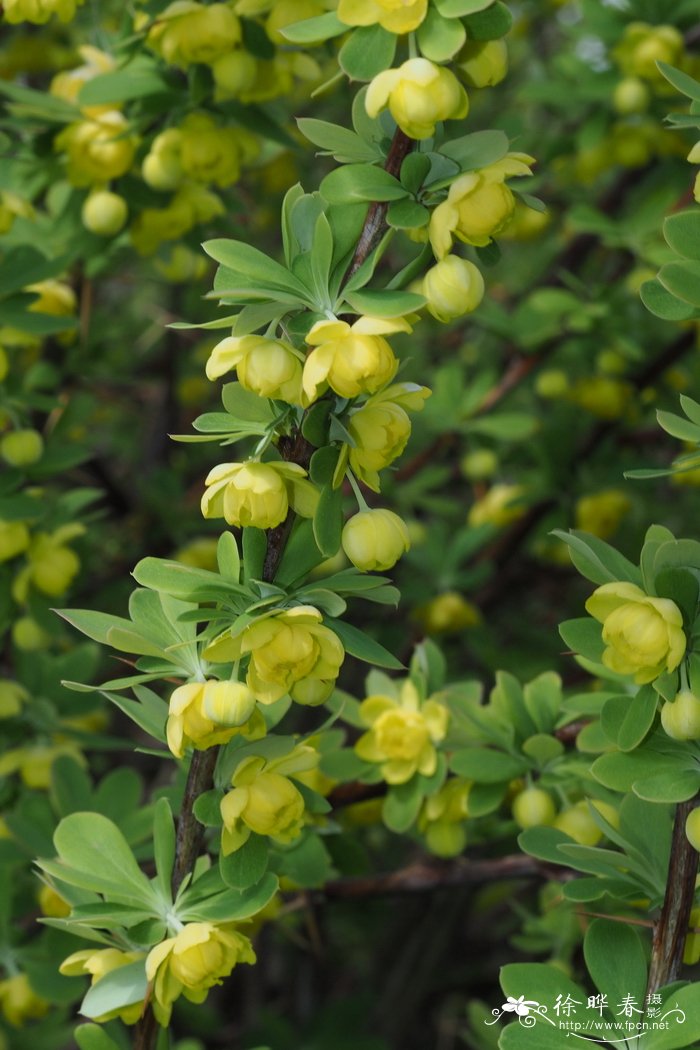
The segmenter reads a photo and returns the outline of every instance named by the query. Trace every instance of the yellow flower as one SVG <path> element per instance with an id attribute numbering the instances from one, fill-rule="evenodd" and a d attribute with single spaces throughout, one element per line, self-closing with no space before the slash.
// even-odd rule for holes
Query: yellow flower
<path id="1" fill-rule="evenodd" d="M 26 974 L 19 973 L 0 982 L 0 1008 L 7 1022 L 14 1027 L 22 1027 L 27 1020 L 38 1019 L 46 1014 L 51 1004 L 36 994 L 33 989 Z"/>
<path id="2" fill-rule="evenodd" d="M 154 138 L 149 151 L 142 164 L 142 175 L 146 183 L 154 189 L 163 190 L 175 190 L 182 184 L 184 177 L 181 154 L 182 150 L 182 130 L 174 127 L 166 129 Z"/>
<path id="3" fill-rule="evenodd" d="M 350 26 L 366 26 L 378 24 L 387 31 L 397 34 L 405 34 L 418 28 L 425 18 L 428 5 L 427 0 L 339 0 L 337 14 L 340 21 Z"/>
<path id="4" fill-rule="evenodd" d="M 468 40 L 455 58 L 456 68 L 469 87 L 476 88 L 482 88 L 496 85 L 504 79 L 508 70 L 508 55 L 506 43 L 501 39 L 482 42 Z"/>
<path id="5" fill-rule="evenodd" d="M 239 381 L 243 387 L 263 397 L 277 399 L 300 406 L 302 398 L 302 365 L 299 355 L 289 343 L 256 335 L 248 335 L 241 337 L 227 337 L 215 346 L 206 364 L 206 374 L 211 381 L 236 368 Z"/>
<path id="6" fill-rule="evenodd" d="M 446 591 L 436 596 L 416 611 L 416 617 L 423 626 L 427 634 L 453 634 L 460 633 L 463 629 L 479 625 L 481 621 L 481 616 L 477 607 L 467 600 L 459 593 L 455 591 Z"/>
<path id="7" fill-rule="evenodd" d="M 680 663 L 686 651 L 686 637 L 683 631 L 682 615 L 677 605 L 669 599 L 648 596 L 636 585 L 626 582 L 613 582 L 598 587 L 586 603 L 586 610 L 603 625 L 602 637 L 607 647 L 603 655 L 603 664 L 611 670 L 621 675 L 634 675 L 637 684 L 649 683 L 665 671 L 672 672 Z"/>
<path id="8" fill-rule="evenodd" d="M 286 519 L 290 508 L 303 517 L 313 517 L 318 496 L 317 491 L 310 481 L 306 480 L 306 471 L 297 464 L 278 462 L 261 463 L 251 461 L 244 463 L 223 463 L 212 469 L 204 481 L 208 487 L 202 498 L 201 508 L 204 518 L 224 517 L 229 524 L 241 527 L 273 528 Z"/>
<path id="9" fill-rule="evenodd" d="M 91 119 L 70 124 L 55 137 L 55 148 L 66 154 L 68 180 L 76 187 L 88 186 L 94 183 L 105 183 L 126 173 L 131 167 L 135 154 L 136 140 L 127 133 L 129 125 L 125 117 L 116 110 L 111 110 Z"/>
<path id="10" fill-rule="evenodd" d="M 71 540 L 85 534 L 85 528 L 81 523 L 61 526 L 52 533 L 37 533 L 32 539 L 27 552 L 27 566 L 21 570 L 13 582 L 12 591 L 15 600 L 21 603 L 26 602 L 30 584 L 51 597 L 57 597 L 67 590 L 80 569 L 80 560 L 73 550 L 65 544 Z"/>
<path id="11" fill-rule="evenodd" d="M 147 208 L 140 214 L 130 230 L 132 242 L 139 253 L 145 255 L 152 254 L 162 241 L 175 240 L 199 223 L 204 223 L 225 212 L 224 205 L 218 196 L 204 187 L 191 183 L 181 187 L 173 197 L 169 205 L 164 209 Z"/>
<path id="12" fill-rule="evenodd" d="M 5 190 L 0 190 L 0 235 L 9 232 L 13 225 L 16 217 L 30 218 L 34 218 L 34 209 L 30 203 L 11 191 Z"/>
<path id="13" fill-rule="evenodd" d="M 38 901 L 40 909 L 43 915 L 47 917 L 58 918 L 65 918 L 69 916 L 71 912 L 71 905 L 50 885 L 46 884 L 42 884 L 38 893 Z"/>
<path id="14" fill-rule="evenodd" d="M 222 835 L 222 852 L 227 855 L 243 846 L 252 833 L 269 837 L 280 843 L 289 843 L 300 835 L 304 819 L 304 798 L 288 775 L 314 768 L 318 762 L 318 754 L 313 747 L 298 745 L 290 754 L 278 759 L 267 761 L 259 757 L 247 757 L 238 767 L 232 778 L 233 789 L 226 794 L 221 802 L 221 813 L 224 824 Z"/>
<path id="15" fill-rule="evenodd" d="M 200 183 L 212 183 L 222 188 L 230 185 L 238 180 L 242 161 L 252 159 L 257 153 L 257 141 L 243 129 L 221 126 L 207 113 L 192 113 L 183 122 L 180 129 L 180 165 L 185 175 Z"/>
<path id="16" fill-rule="evenodd" d="M 176 0 L 158 15 L 156 22 L 148 34 L 147 41 L 150 47 L 164 58 L 167 62 L 184 68 L 193 63 L 210 63 L 226 53 L 241 40 L 241 25 L 230 4 L 218 3 L 206 5 L 190 0 Z"/>
<path id="17" fill-rule="evenodd" d="M 288 693 L 299 703 L 312 705 L 324 702 L 332 690 L 345 654 L 342 644 L 333 631 L 323 625 L 321 613 L 311 606 L 298 606 L 290 609 L 275 612 L 252 623 L 235 637 L 225 634 L 210 645 L 205 651 L 205 658 L 216 662 L 236 660 L 250 654 L 247 683 L 260 703 L 267 704 L 273 703 Z"/>
<path id="18" fill-rule="evenodd" d="M 78 951 L 67 957 L 59 967 L 59 972 L 66 976 L 77 976 L 88 973 L 91 978 L 91 985 L 97 984 L 103 977 L 117 969 L 145 958 L 145 953 L 136 951 L 127 952 L 112 948 L 96 950 L 92 948 Z M 131 1005 L 110 1011 L 94 1019 L 99 1023 L 104 1023 L 118 1017 L 125 1023 L 131 1025 L 138 1021 L 143 1011 L 143 1000 Z"/>
<path id="19" fill-rule="evenodd" d="M 398 362 L 384 336 L 391 333 L 412 331 L 410 325 L 403 319 L 384 319 L 365 316 L 359 319 L 351 325 L 344 321 L 334 320 L 319 321 L 312 327 L 306 338 L 308 345 L 315 347 L 306 359 L 303 370 L 303 387 L 306 404 L 310 404 L 329 387 L 342 397 L 352 398 L 362 393 L 374 393 L 392 379 L 398 367 Z"/>
<path id="20" fill-rule="evenodd" d="M 29 530 L 24 522 L 0 520 L 0 562 L 10 560 L 27 549 L 30 543 L 30 535 Z"/>
<path id="21" fill-rule="evenodd" d="M 576 381 L 568 394 L 569 400 L 600 418 L 610 420 L 620 418 L 625 412 L 631 400 L 632 391 L 630 385 L 620 380 L 606 376 L 583 377 Z"/>
<path id="22" fill-rule="evenodd" d="M 484 282 L 481 272 L 474 264 L 455 255 L 449 255 L 435 264 L 425 275 L 422 282 L 421 292 L 426 298 L 429 312 L 438 320 L 445 323 L 473 312 L 480 304 L 484 294 Z"/>
<path id="23" fill-rule="evenodd" d="M 602 539 L 607 539 L 615 533 L 623 519 L 631 508 L 631 502 L 625 493 L 616 489 L 608 489 L 579 499 L 576 504 L 575 511 L 576 528 L 590 533 Z"/>
<path id="24" fill-rule="evenodd" d="M 700 933 L 695 932 L 700 926 L 700 908 L 692 908 L 689 918 L 689 931 L 686 937 L 684 946 L 683 961 L 684 965 L 695 965 L 700 959 Z"/>
<path id="25" fill-rule="evenodd" d="M 324 14 L 326 8 L 320 0 L 277 0 L 265 22 L 265 31 L 272 42 L 279 46 L 287 46 L 288 42 L 281 32 L 286 26 Z"/>
<path id="26" fill-rule="evenodd" d="M 684 52 L 683 36 L 678 29 L 670 25 L 661 25 L 653 26 L 647 23 L 636 21 L 628 24 L 618 46 L 613 50 L 613 54 L 624 74 L 662 84 L 664 80 L 657 63 L 661 61 L 677 66 Z"/>
<path id="27" fill-rule="evenodd" d="M 414 139 L 422 140 L 434 136 L 436 123 L 449 119 L 461 119 L 467 115 L 469 107 L 468 97 L 465 90 L 451 71 L 424 58 L 412 58 L 403 63 L 399 68 L 381 71 L 370 83 L 365 99 L 365 107 L 369 117 L 376 117 L 387 105 L 396 123 L 406 135 Z"/>
<path id="28" fill-rule="evenodd" d="M 3 17 L 8 23 L 15 24 L 26 21 L 36 24 L 45 24 L 54 14 L 63 22 L 69 22 L 75 17 L 76 9 L 86 0 L 4 0 L 3 7 Z"/>
<path id="29" fill-rule="evenodd" d="M 215 94 L 215 101 L 219 101 L 234 98 L 241 98 L 253 89 L 256 82 L 258 70 L 258 62 L 255 57 L 243 48 L 239 47 L 231 50 L 216 60 L 211 67 L 216 87 Z"/>
<path id="30" fill-rule="evenodd" d="M 6 718 L 16 716 L 21 710 L 23 705 L 29 698 L 29 694 L 25 688 L 18 683 L 8 679 L 2 679 L 0 682 L 0 718 Z"/>
<path id="31" fill-rule="evenodd" d="M 86 765 L 84 757 L 76 745 L 69 743 L 51 745 L 37 744 L 25 747 L 6 749 L 0 757 L 0 777 L 18 772 L 25 786 L 35 789 L 47 789 L 50 785 L 52 767 L 57 758 L 66 755 L 78 762 L 82 767 Z"/>
<path id="32" fill-rule="evenodd" d="M 28 308 L 32 312 L 44 313 L 53 316 L 68 316 L 76 313 L 77 307 L 77 297 L 72 288 L 66 283 L 52 279 L 25 286 L 24 291 L 34 293 L 37 297 Z"/>
<path id="33" fill-rule="evenodd" d="M 472 782 L 458 777 L 454 777 L 447 780 L 437 793 L 426 798 L 418 818 L 418 828 L 425 837 L 428 849 L 437 856 L 445 858 L 453 857 L 461 853 L 466 846 L 467 836 L 464 824 L 469 814 L 468 799 Z"/>
<path id="34" fill-rule="evenodd" d="M 237 930 L 232 923 L 215 924 L 208 922 L 187 923 L 174 937 L 168 938 L 149 952 L 146 962 L 146 974 L 149 982 L 153 982 L 153 1011 L 160 1025 L 166 1027 L 169 1023 L 174 1001 L 182 994 L 191 1002 L 200 1003 L 204 1001 L 210 988 L 221 983 L 239 963 L 255 964 L 256 956 L 249 939 Z"/>
<path id="35" fill-rule="evenodd" d="M 256 699 L 250 689 L 241 682 L 212 680 L 205 682 L 191 682 L 178 687 L 170 697 L 166 734 L 169 748 L 177 758 L 182 758 L 187 747 L 203 750 L 216 745 L 226 743 L 235 735 L 242 735 L 249 739 L 258 739 L 266 734 L 264 720 L 256 708 Z"/>
<path id="36" fill-rule="evenodd" d="M 533 158 L 521 153 L 509 153 L 505 158 L 480 170 L 462 174 L 450 186 L 447 199 L 436 208 L 432 214 L 429 228 L 430 240 L 437 258 L 441 259 L 450 252 L 454 238 L 476 246 L 485 246 L 506 227 L 514 212 L 515 199 L 511 190 L 506 183 L 507 177 L 530 175 Z"/>
<path id="37" fill-rule="evenodd" d="M 113 56 L 90 45 L 83 45 L 77 49 L 81 57 L 85 61 L 83 65 L 58 73 L 52 80 L 49 88 L 50 94 L 73 105 L 78 105 L 80 92 L 84 85 L 95 77 L 105 73 L 113 71 L 116 67 L 116 62 Z M 79 107 L 85 116 L 92 117 L 116 108 L 113 103 Z"/>
<path id="38" fill-rule="evenodd" d="M 360 512 L 349 519 L 342 531 L 342 548 L 354 566 L 362 571 L 383 571 L 391 568 L 410 547 L 408 532 L 405 522 L 394 512 L 384 509 L 374 509 Z"/>
<path id="39" fill-rule="evenodd" d="M 382 695 L 370 696 L 360 704 L 360 718 L 370 728 L 355 744 L 355 752 L 362 760 L 381 764 L 382 777 L 388 784 L 403 784 L 417 773 L 430 777 L 437 769 L 437 752 L 434 745 L 445 738 L 450 713 L 438 700 L 430 699 L 421 704 L 416 688 L 409 679 L 402 684 L 398 699 Z"/>
<path id="40" fill-rule="evenodd" d="M 489 525 L 500 528 L 512 523 L 522 516 L 525 510 L 524 506 L 519 502 L 524 492 L 521 485 L 499 483 L 492 486 L 485 495 L 475 502 L 468 513 L 467 522 L 470 526 L 475 527 Z"/>
<path id="41" fill-rule="evenodd" d="M 379 471 L 389 465 L 404 451 L 411 432 L 411 425 L 407 410 L 421 411 L 430 392 L 429 388 L 406 383 L 394 384 L 370 398 L 349 416 L 348 430 L 355 443 L 349 450 L 349 462 L 354 475 L 375 492 L 380 491 Z"/>

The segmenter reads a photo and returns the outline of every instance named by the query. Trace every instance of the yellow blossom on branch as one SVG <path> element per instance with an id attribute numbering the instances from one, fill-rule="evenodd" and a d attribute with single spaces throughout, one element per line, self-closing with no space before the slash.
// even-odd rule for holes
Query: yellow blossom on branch
<path id="1" fill-rule="evenodd" d="M 435 747 L 446 735 L 450 715 L 446 707 L 435 699 L 429 699 L 422 703 L 415 686 L 409 679 L 402 684 L 398 699 L 384 695 L 377 695 L 366 698 L 360 705 L 360 718 L 370 728 L 355 744 L 355 752 L 362 760 L 380 764 L 382 776 L 390 784 L 403 784 L 417 773 L 430 777 L 437 769 L 437 752 Z"/>

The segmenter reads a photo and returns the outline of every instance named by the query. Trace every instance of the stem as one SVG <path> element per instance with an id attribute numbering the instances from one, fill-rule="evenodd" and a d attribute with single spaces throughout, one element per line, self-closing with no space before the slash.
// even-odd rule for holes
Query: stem
<path id="1" fill-rule="evenodd" d="M 359 487 L 358 483 L 350 469 L 346 469 L 346 475 L 357 501 L 360 512 L 368 512 L 370 509 Z"/>
<path id="2" fill-rule="evenodd" d="M 202 847 L 204 828 L 196 819 L 192 808 L 199 795 L 211 789 L 219 748 L 214 747 L 203 751 L 195 751 L 192 758 L 177 829 L 176 854 L 172 882 L 174 897 L 185 878 L 192 870 Z M 355 273 L 381 240 L 384 231 L 388 202 L 378 202 L 370 206 L 345 281 Z M 267 532 L 267 548 L 263 571 L 264 581 L 273 582 L 295 519 L 294 513 L 290 511 L 283 523 Z M 296 463 L 307 469 L 315 448 L 304 438 L 300 428 L 293 437 L 283 438 L 280 442 L 279 449 L 285 461 Z M 159 1030 L 150 1005 L 146 1005 L 143 1015 L 135 1028 L 133 1050 L 154 1050 Z M 385 168 L 391 175 L 398 176 L 403 161 L 415 143 L 397 128 L 390 148 Z"/>
<path id="3" fill-rule="evenodd" d="M 679 978 L 685 941 L 688 931 L 698 865 L 698 853 L 689 842 L 685 832 L 686 819 L 697 804 L 698 798 L 677 804 L 674 823 L 665 896 L 661 914 L 654 928 L 647 994 L 653 993 Z"/>
<path id="4" fill-rule="evenodd" d="M 344 284 L 353 276 L 377 246 L 384 232 L 389 202 L 375 202 L 369 207 L 363 228 L 360 235 L 354 255 L 345 277 Z M 390 147 L 385 166 L 385 170 L 396 178 L 399 174 L 403 161 L 413 148 L 416 143 L 397 128 Z"/>

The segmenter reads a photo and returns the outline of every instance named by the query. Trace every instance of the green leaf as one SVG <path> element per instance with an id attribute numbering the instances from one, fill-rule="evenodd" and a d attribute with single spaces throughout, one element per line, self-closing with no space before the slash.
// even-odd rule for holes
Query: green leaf
<path id="1" fill-rule="evenodd" d="M 700 790 L 700 771 L 686 769 L 677 769 L 667 772 L 659 772 L 658 774 L 635 781 L 632 785 L 632 789 L 639 798 L 652 802 L 663 803 L 679 803 L 693 798 Z"/>
<path id="2" fill-rule="evenodd" d="M 465 428 L 467 432 L 480 434 L 501 441 L 523 441 L 533 436 L 539 426 L 538 420 L 532 415 L 524 412 L 496 412 L 486 417 L 470 420 L 466 423 Z"/>
<path id="3" fill-rule="evenodd" d="M 150 883 L 140 868 L 122 833 L 111 820 L 98 813 L 83 812 L 72 814 L 60 821 L 54 834 L 54 844 L 62 863 L 78 872 L 86 873 L 94 879 L 96 889 L 101 884 L 114 884 L 133 897 L 137 902 L 153 906 L 154 896 Z"/>
<path id="4" fill-rule="evenodd" d="M 450 761 L 450 767 L 452 771 L 480 783 L 498 783 L 508 781 L 523 774 L 530 764 L 523 759 L 489 748 L 472 747 L 460 749 L 455 751 Z"/>
<path id="5" fill-rule="evenodd" d="M 665 288 L 673 295 L 695 308 L 700 307 L 700 261 L 689 261 L 671 262 L 662 267 L 658 275 L 658 279 Z"/>
<path id="6" fill-rule="evenodd" d="M 201 877 L 178 899 L 177 908 L 178 914 L 183 921 L 242 921 L 254 915 L 267 905 L 278 890 L 279 886 L 277 877 L 271 873 L 267 873 L 253 886 L 243 889 L 225 889 L 221 892 L 212 893 L 210 875 L 219 877 L 218 869 L 211 869 L 208 873 Z"/>
<path id="7" fill-rule="evenodd" d="M 700 211 L 694 209 L 677 213 L 667 217 L 664 221 L 663 229 L 665 238 L 670 247 L 684 257 L 695 260 L 700 260 Z"/>
<path id="8" fill-rule="evenodd" d="M 181 599 L 188 599 L 201 593 L 239 594 L 243 590 L 238 584 L 224 578 L 218 573 L 186 565 L 182 563 L 153 557 L 146 557 L 137 564 L 132 573 L 135 580 L 144 587 Z"/>
<path id="9" fill-rule="evenodd" d="M 652 685 L 645 685 L 638 692 L 636 696 L 631 699 L 628 709 L 617 736 L 617 743 L 620 749 L 624 752 L 630 751 L 637 747 L 645 738 L 653 725 L 658 705 L 658 696 Z"/>
<path id="10" fill-rule="evenodd" d="M 382 818 L 386 826 L 391 830 L 399 834 L 406 832 L 415 822 L 421 807 L 424 795 L 419 776 L 414 776 L 404 784 L 390 786 L 382 806 Z"/>
<path id="11" fill-rule="evenodd" d="M 443 144 L 440 149 L 441 154 L 456 162 L 462 171 L 466 171 L 483 168 L 502 159 L 509 150 L 509 141 L 504 132 L 499 130 L 485 130 L 463 136 Z"/>
<path id="12" fill-rule="evenodd" d="M 274 420 L 275 413 L 269 401 L 242 387 L 240 383 L 234 382 L 225 384 L 222 390 L 222 402 L 227 412 L 238 419 L 246 421 L 268 424 Z"/>
<path id="13" fill-rule="evenodd" d="M 84 997 L 80 1010 L 83 1015 L 92 1018 L 98 1018 L 111 1011 L 138 1003 L 145 998 L 148 984 L 145 969 L 145 958 L 110 971 L 92 986 Z"/>
<path id="14" fill-rule="evenodd" d="M 96 1024 L 84 1024 L 75 1029 L 74 1035 L 76 1043 L 80 1050 L 120 1050 L 120 1048 L 103 1029 L 102 1027 Z"/>
<path id="15" fill-rule="evenodd" d="M 436 6 L 439 12 L 446 18 L 460 18 L 483 10 L 492 4 L 495 0 L 436 0 Z"/>
<path id="16" fill-rule="evenodd" d="M 340 163 L 370 163 L 383 160 L 383 155 L 376 144 L 368 142 L 355 132 L 347 128 L 314 118 L 297 118 L 298 128 L 306 138 L 325 152 L 331 155 Z"/>
<path id="17" fill-rule="evenodd" d="M 165 728 L 168 712 L 167 704 L 150 690 L 135 686 L 139 701 L 133 700 L 105 690 L 99 690 L 103 695 L 149 735 L 162 743 L 166 742 Z M 162 673 L 157 676 L 162 679 Z"/>
<path id="18" fill-rule="evenodd" d="M 601 633 L 601 625 L 591 618 L 586 617 L 566 621 L 559 626 L 559 633 L 565 643 L 573 652 L 578 653 L 590 660 L 599 663 L 601 659 L 604 649 Z"/>
<path id="19" fill-rule="evenodd" d="M 302 888 L 307 889 L 320 887 L 334 876 L 335 872 L 328 852 L 319 836 L 309 832 L 291 849 L 285 850 L 281 857 L 281 870 L 285 877 L 291 879 Z"/>
<path id="20" fill-rule="evenodd" d="M 121 69 L 100 74 L 85 82 L 79 92 L 78 99 L 80 106 L 101 106 L 107 103 L 117 103 L 162 94 L 168 94 L 172 89 L 159 73 L 157 67 L 149 62 L 135 61 Z"/>
<path id="21" fill-rule="evenodd" d="M 660 427 L 672 436 L 684 441 L 696 443 L 700 442 L 700 426 L 697 424 L 668 411 L 657 410 L 656 417 Z"/>
<path id="22" fill-rule="evenodd" d="M 369 314 L 373 316 L 393 318 L 420 310 L 426 303 L 425 297 L 416 293 L 405 291 L 381 291 L 356 291 L 346 293 L 345 298 L 354 310 L 362 314 Z"/>
<path id="23" fill-rule="evenodd" d="M 621 581 L 626 581 L 641 586 L 641 571 L 614 548 L 599 538 L 577 530 L 566 532 L 562 530 L 553 530 L 551 534 L 556 536 L 569 546 L 572 561 L 580 573 L 588 579 L 597 584 Z"/>
<path id="24" fill-rule="evenodd" d="M 656 278 L 642 283 L 640 290 L 640 295 L 643 303 L 650 312 L 664 320 L 671 321 L 683 321 L 694 317 L 697 312 L 694 307 L 682 301 L 670 292 Z"/>
<path id="25" fill-rule="evenodd" d="M 456 19 L 442 16 L 439 11 L 431 7 L 417 32 L 417 39 L 420 50 L 424 57 L 435 62 L 444 62 L 453 57 L 463 45 L 466 39 L 466 31 L 462 23 Z"/>
<path id="26" fill-rule="evenodd" d="M 351 80 L 368 81 L 384 70 L 392 66 L 398 40 L 396 35 L 385 30 L 379 24 L 355 29 L 343 45 L 338 55 L 338 60 L 342 69 Z"/>
<path id="27" fill-rule="evenodd" d="M 481 11 L 466 17 L 465 26 L 468 38 L 475 41 L 486 41 L 501 38 L 509 32 L 513 22 L 513 17 L 508 7 L 499 0 Z"/>
<path id="28" fill-rule="evenodd" d="M 245 581 L 262 579 L 264 562 L 267 551 L 267 536 L 263 530 L 252 527 L 243 528 L 243 554 L 244 576 Z"/>
<path id="29" fill-rule="evenodd" d="M 647 979 L 647 967 L 646 956 L 639 937 L 634 928 L 623 923 L 596 918 L 589 927 L 584 940 L 584 958 L 590 975 L 599 992 L 608 997 L 611 1008 L 625 997 L 631 995 L 638 1002 L 643 1002 Z"/>
<path id="30" fill-rule="evenodd" d="M 305 299 L 308 289 L 285 267 L 255 247 L 240 241 L 225 239 L 215 239 L 203 243 L 202 247 L 209 256 L 227 268 L 266 287 L 281 289 Z"/>
<path id="31" fill-rule="evenodd" d="M 218 789 L 212 789 L 203 793 L 197 797 L 194 803 L 193 810 L 196 819 L 202 824 L 207 827 L 220 827 L 222 824 L 222 818 L 220 810 L 220 805 L 222 797 L 222 792 Z"/>
<path id="32" fill-rule="evenodd" d="M 227 856 L 221 854 L 219 860 L 219 866 L 222 878 L 226 885 L 235 889 L 244 890 L 259 883 L 267 870 L 269 861 L 269 849 L 266 837 L 252 834 L 243 846 Z"/>
<path id="33" fill-rule="evenodd" d="M 666 994 L 662 1014 L 668 1010 L 673 1011 L 669 1016 L 670 1023 L 668 1028 L 653 1029 L 643 1035 L 643 1050 L 676 1050 L 694 1045 L 700 1038 L 700 982 L 695 982 L 687 986 Z M 676 1011 L 681 1011 L 683 1021 L 679 1015 Z"/>
<path id="34" fill-rule="evenodd" d="M 326 557 L 333 557 L 338 551 L 340 547 L 343 524 L 343 497 L 342 488 L 334 489 L 331 484 L 325 484 L 321 490 L 319 499 L 313 520 L 313 532 L 316 543 L 321 553 Z"/>
<path id="35" fill-rule="evenodd" d="M 169 801 L 165 798 L 161 798 L 155 803 L 153 828 L 154 842 L 154 858 L 161 894 L 166 901 L 171 900 L 171 881 L 175 858 L 176 841 L 174 821 Z"/>
<path id="36" fill-rule="evenodd" d="M 379 643 L 359 629 L 344 621 L 328 617 L 324 619 L 325 625 L 331 628 L 339 637 L 347 653 L 370 664 L 393 670 L 403 670 L 403 665 L 392 654 Z"/>
<path id="37" fill-rule="evenodd" d="M 381 168 L 366 164 L 347 164 L 334 170 L 321 181 L 320 190 L 322 196 L 329 204 L 341 204 L 357 202 L 373 202 L 399 200 L 407 196 L 407 191 L 396 178 Z"/>
<path id="38" fill-rule="evenodd" d="M 348 31 L 348 26 L 340 21 L 334 12 L 329 12 L 324 14 L 284 26 L 279 30 L 286 40 L 296 44 L 319 43 L 331 39 Z"/>
<path id="39" fill-rule="evenodd" d="M 241 562 L 239 551 L 235 536 L 230 531 L 226 531 L 221 534 L 217 544 L 217 562 L 219 571 L 222 577 L 235 583 L 239 583 Z"/>
<path id="40" fill-rule="evenodd" d="M 430 211 L 422 205 L 414 201 L 400 200 L 391 202 L 387 211 L 386 220 L 389 226 L 398 229 L 414 229 L 426 226 L 430 217 Z"/>
<path id="41" fill-rule="evenodd" d="M 657 67 L 664 77 L 680 92 L 695 101 L 700 101 L 700 83 L 689 75 L 677 69 L 662 61 L 657 61 Z"/>
<path id="42" fill-rule="evenodd" d="M 71 813 L 89 808 L 92 800 L 92 785 L 89 777 L 82 767 L 72 758 L 68 756 L 59 756 L 53 763 L 51 767 L 51 797 L 52 803 L 59 816 L 63 817 Z"/>

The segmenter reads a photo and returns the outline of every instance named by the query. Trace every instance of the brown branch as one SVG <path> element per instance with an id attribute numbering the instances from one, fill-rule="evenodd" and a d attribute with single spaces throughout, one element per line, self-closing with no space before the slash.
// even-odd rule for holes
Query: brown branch
<path id="1" fill-rule="evenodd" d="M 694 896 L 695 882 L 698 866 L 698 854 L 688 840 L 685 830 L 687 815 L 697 806 L 698 798 L 677 804 L 674 822 L 665 897 L 660 917 L 654 928 L 647 994 L 654 993 L 679 977 Z"/>
<path id="2" fill-rule="evenodd" d="M 568 869 L 546 864 L 523 853 L 494 859 L 473 860 L 466 857 L 458 857 L 448 862 L 420 861 L 393 872 L 376 875 L 341 878 L 327 882 L 317 893 L 317 900 L 355 899 L 395 894 L 431 892 L 440 889 L 488 882 L 504 879 L 555 879 L 566 881 L 574 876 Z"/>
<path id="3" fill-rule="evenodd" d="M 388 210 L 389 202 L 376 202 L 370 205 L 354 254 L 343 283 L 347 283 L 369 256 L 379 243 L 386 227 L 386 215 Z M 385 170 L 394 177 L 398 177 L 403 162 L 416 143 L 397 128 L 391 144 L 385 165 Z"/>
<path id="4" fill-rule="evenodd" d="M 510 585 L 508 574 L 502 570 L 508 567 L 522 544 L 536 527 L 557 504 L 556 498 L 549 497 L 534 504 L 505 534 L 479 553 L 475 561 L 479 563 L 487 560 L 492 561 L 499 571 L 478 593 L 474 599 L 482 610 L 493 605 Z M 695 346 L 694 332 L 687 331 L 680 336 L 631 380 L 637 390 L 645 388 Z M 620 422 L 616 420 L 600 422 L 578 447 L 572 459 L 572 463 L 584 462 L 616 428 Z"/>

